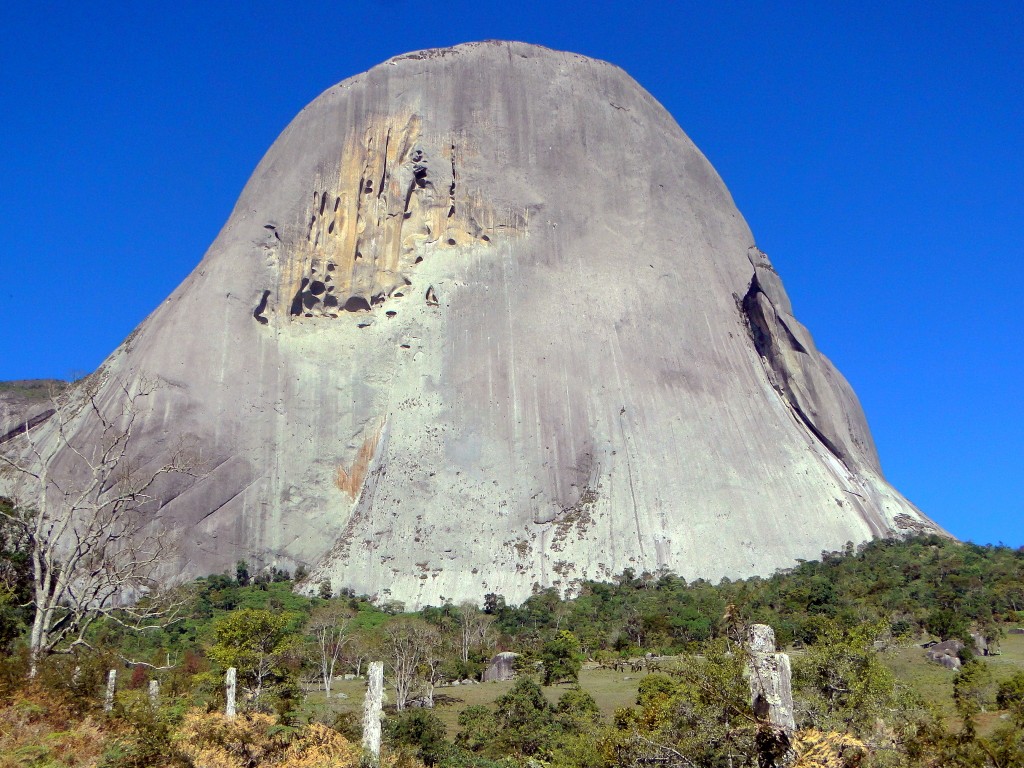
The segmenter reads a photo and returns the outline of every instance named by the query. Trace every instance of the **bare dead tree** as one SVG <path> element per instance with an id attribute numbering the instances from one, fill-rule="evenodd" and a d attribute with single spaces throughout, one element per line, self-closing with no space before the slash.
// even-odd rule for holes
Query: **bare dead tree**
<path id="1" fill-rule="evenodd" d="M 466 601 L 459 606 L 459 629 L 461 658 L 463 662 L 468 661 L 470 649 L 485 646 L 492 626 L 495 620 L 494 616 L 483 612 L 471 601 Z"/>
<path id="2" fill-rule="evenodd" d="M 446 633 L 435 630 L 426 635 L 422 650 L 422 660 L 417 670 L 419 685 L 424 705 L 429 708 L 434 708 L 434 694 L 436 686 L 440 683 L 443 678 L 442 669 L 445 662 L 450 656 L 453 650 L 450 636 Z"/>
<path id="3" fill-rule="evenodd" d="M 386 623 L 383 630 L 382 640 L 387 659 L 386 663 L 396 692 L 395 710 L 404 711 L 411 700 L 422 670 L 422 666 L 432 654 L 431 650 L 436 646 L 438 634 L 436 628 L 419 618 L 402 618 Z"/>
<path id="4" fill-rule="evenodd" d="M 142 511 L 153 499 L 154 484 L 165 475 L 198 473 L 198 454 L 181 446 L 157 468 L 136 465 L 131 449 L 156 385 L 146 380 L 130 386 L 121 382 L 115 402 L 100 402 L 96 385 L 86 379 L 82 385 L 52 396 L 53 415 L 38 433 L 27 429 L 0 452 L 0 467 L 21 478 L 16 508 L 3 514 L 28 537 L 32 569 L 34 617 L 30 637 L 30 675 L 35 677 L 40 658 L 53 653 L 68 653 L 88 644 L 85 637 L 91 625 L 101 616 L 138 630 L 162 625 L 175 607 L 159 597 L 153 575 L 166 556 L 166 539 Z"/>
<path id="5" fill-rule="evenodd" d="M 348 635 L 349 640 L 343 652 L 343 661 L 354 673 L 356 677 L 362 676 L 363 665 L 373 658 L 379 658 L 379 644 L 372 635 L 363 630 L 355 630 Z"/>
<path id="6" fill-rule="evenodd" d="M 313 652 L 312 656 L 317 666 L 325 695 L 329 698 L 336 667 L 351 637 L 348 631 L 355 613 L 348 605 L 333 601 L 314 610 L 307 625 L 307 631 L 314 637 Z"/>

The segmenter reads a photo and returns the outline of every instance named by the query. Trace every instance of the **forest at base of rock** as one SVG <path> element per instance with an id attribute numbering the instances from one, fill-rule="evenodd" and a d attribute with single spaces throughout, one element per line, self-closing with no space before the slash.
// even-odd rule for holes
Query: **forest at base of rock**
<path id="1" fill-rule="evenodd" d="M 318 597 L 304 597 L 294 590 L 305 574 L 251 570 L 241 561 L 233 574 L 213 574 L 179 589 L 176 615 L 149 630 L 128 630 L 115 614 L 97 621 L 73 653 L 48 653 L 30 681 L 25 639 L 32 616 L 26 557 L 10 539 L 0 540 L 4 587 L 0 601 L 0 766 L 239 766 L 358 765 L 363 680 L 368 661 L 384 661 L 387 690 L 384 763 L 391 765 L 601 767 L 778 764 L 855 766 L 1007 766 L 1024 764 L 1024 636 L 1013 631 L 1024 625 L 1024 551 L 1002 546 L 975 546 L 933 536 L 852 545 L 768 578 L 689 583 L 671 573 L 623 573 L 612 583 L 586 582 L 573 600 L 544 589 L 516 607 L 495 594 L 481 595 L 481 606 L 444 604 L 408 614 L 400 604 L 377 605 L 339 585 L 313 584 Z M 772 625 L 780 648 L 791 654 L 797 727 L 787 754 L 766 758 L 760 745 L 767 726 L 751 709 L 742 647 L 745 629 L 751 622 Z M 949 639 L 963 642 L 958 672 L 925 661 L 922 643 Z M 478 683 L 491 658 L 500 651 L 516 652 L 516 681 Z M 241 714 L 231 721 L 223 717 L 225 668 L 238 669 Z M 117 670 L 118 687 L 109 712 L 104 710 L 104 692 L 110 669 Z M 978 638 L 985 639 L 989 655 L 975 656 Z M 150 680 L 157 680 L 159 697 L 149 698 Z"/>

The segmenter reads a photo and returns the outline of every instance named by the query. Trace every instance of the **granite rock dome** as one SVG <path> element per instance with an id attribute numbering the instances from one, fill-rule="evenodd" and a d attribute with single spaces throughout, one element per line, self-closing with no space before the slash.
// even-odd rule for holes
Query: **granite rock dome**
<path id="1" fill-rule="evenodd" d="M 252 564 L 311 568 L 312 577 L 412 606 L 500 593 L 517 602 L 544 585 L 570 589 L 582 578 L 606 579 L 624 570 L 670 569 L 687 578 L 765 574 L 846 543 L 936 527 L 884 480 L 867 423 L 855 394 L 796 317 L 781 281 L 715 171 L 666 111 L 621 69 L 600 61 L 520 43 L 484 42 L 399 56 L 331 88 L 302 110 L 261 160 L 223 229 L 193 273 L 136 330 L 92 378 L 102 402 L 143 378 L 161 382 L 137 443 L 139 461 L 154 462 L 181 437 L 201 445 L 207 472 L 163 486 L 155 514 L 174 541 L 178 559 L 167 571 L 180 579 L 225 570 L 244 557 Z M 47 420 L 25 415 L 38 439 L 51 439 Z M 77 426 L 87 436 L 91 418 L 84 412 Z"/>

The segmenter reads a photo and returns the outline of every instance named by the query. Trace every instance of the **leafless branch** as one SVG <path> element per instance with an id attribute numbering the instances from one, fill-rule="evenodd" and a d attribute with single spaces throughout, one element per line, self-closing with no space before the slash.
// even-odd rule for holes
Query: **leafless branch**
<path id="1" fill-rule="evenodd" d="M 175 618 L 179 605 L 154 593 L 151 576 L 166 558 L 166 538 L 142 511 L 155 500 L 156 483 L 164 476 L 175 474 L 199 475 L 199 458 L 181 445 L 163 465 L 153 468 L 138 462 L 131 450 L 157 384 L 144 379 L 134 383 L 118 382 L 101 393 L 96 381 L 85 381 L 77 390 L 64 390 L 51 398 L 54 412 L 40 433 L 27 432 L 10 441 L 16 453 L 0 452 L 0 464 L 6 471 L 18 473 L 33 490 L 30 504 L 20 503 L 13 514 L 3 513 L 5 518 L 21 526 L 31 542 L 35 613 L 30 641 L 33 675 L 41 655 L 71 651 L 89 644 L 83 639 L 91 626 L 101 615 L 124 627 L 140 630 L 162 626 Z"/>

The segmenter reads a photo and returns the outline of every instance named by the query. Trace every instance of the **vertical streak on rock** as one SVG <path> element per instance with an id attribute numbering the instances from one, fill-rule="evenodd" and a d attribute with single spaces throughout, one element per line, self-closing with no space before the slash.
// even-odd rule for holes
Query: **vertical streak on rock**
<path id="1" fill-rule="evenodd" d="M 638 546 L 641 556 L 647 555 L 643 543 L 644 537 L 644 530 L 640 520 L 639 511 L 633 477 L 632 464 L 632 453 L 629 439 L 623 417 L 624 415 L 624 410 L 619 414 L 620 432 L 623 439 L 624 451 L 626 458 L 627 477 L 632 501 L 633 513 L 636 529 Z"/>
<path id="2" fill-rule="evenodd" d="M 371 662 L 368 667 L 368 687 L 364 707 L 362 747 L 368 753 L 374 763 L 378 762 L 380 754 L 383 689 L 383 662 Z"/>

